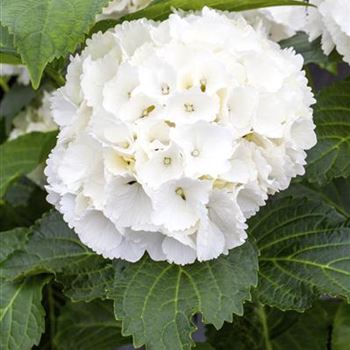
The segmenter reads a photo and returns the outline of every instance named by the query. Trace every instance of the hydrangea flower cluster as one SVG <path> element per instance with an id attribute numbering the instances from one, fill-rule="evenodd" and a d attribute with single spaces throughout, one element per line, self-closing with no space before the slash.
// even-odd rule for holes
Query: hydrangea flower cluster
<path id="1" fill-rule="evenodd" d="M 103 9 L 102 14 L 97 17 L 98 20 L 108 19 L 112 18 L 117 19 L 124 15 L 135 12 L 144 8 L 149 5 L 152 0 L 113 0 Z"/>
<path id="2" fill-rule="evenodd" d="M 344 61 L 350 64 L 350 1 L 346 0 L 310 0 L 310 3 L 317 6 L 317 8 L 311 7 L 308 10 L 309 13 L 305 30 L 309 35 L 311 41 L 322 35 L 322 48 L 325 54 L 329 55 L 334 48 L 343 56 Z"/>
<path id="3" fill-rule="evenodd" d="M 72 58 L 68 70 L 66 85 L 56 92 L 53 102 L 54 118 L 60 126 L 58 141 L 47 162 L 48 199 L 63 215 L 66 222 L 75 229 L 82 242 L 106 258 L 120 258 L 133 262 L 138 260 L 147 252 L 153 260 L 165 260 L 171 263 L 185 264 L 213 259 L 246 241 L 246 220 L 265 204 L 268 195 L 287 188 L 292 177 L 303 174 L 307 149 L 316 143 L 311 107 L 314 99 L 302 69 L 303 59 L 290 49 L 282 50 L 262 33 L 255 30 L 239 15 L 224 13 L 205 8 L 200 13 L 172 14 L 168 20 L 158 23 L 144 19 L 119 25 L 104 34 L 98 33 L 91 38 L 82 54 Z"/>

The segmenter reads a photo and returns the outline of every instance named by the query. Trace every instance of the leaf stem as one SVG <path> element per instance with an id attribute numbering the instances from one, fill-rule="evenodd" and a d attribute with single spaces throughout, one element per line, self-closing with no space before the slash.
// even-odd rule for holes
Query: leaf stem
<path id="1" fill-rule="evenodd" d="M 273 350 L 272 344 L 271 344 L 270 340 L 269 331 L 268 327 L 266 314 L 265 309 L 263 305 L 259 303 L 258 305 L 257 312 L 258 315 L 262 326 L 263 336 L 264 338 L 265 350 Z"/>
<path id="2" fill-rule="evenodd" d="M 10 89 L 9 85 L 8 85 L 6 80 L 4 78 L 0 77 L 0 86 L 4 91 L 5 93 L 9 91 Z"/>

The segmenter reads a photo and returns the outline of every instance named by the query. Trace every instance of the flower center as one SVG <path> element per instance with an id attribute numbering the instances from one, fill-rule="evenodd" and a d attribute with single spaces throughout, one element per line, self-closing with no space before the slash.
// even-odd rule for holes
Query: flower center
<path id="1" fill-rule="evenodd" d="M 172 159 L 169 157 L 164 157 L 163 162 L 164 165 L 167 166 L 171 165 Z"/>
<path id="2" fill-rule="evenodd" d="M 149 114 L 156 108 L 154 107 L 156 106 L 152 105 L 150 106 L 149 106 L 145 109 L 142 111 L 141 118 L 143 118 L 149 116 Z"/>
<path id="3" fill-rule="evenodd" d="M 191 153 L 192 156 L 194 157 L 198 157 L 200 155 L 200 151 L 198 149 L 194 149 Z"/>
<path id="4" fill-rule="evenodd" d="M 179 187 L 175 190 L 175 193 L 179 196 L 184 200 L 186 200 L 186 196 L 184 191 L 183 188 Z"/>
<path id="5" fill-rule="evenodd" d="M 207 79 L 203 78 L 200 80 L 200 88 L 203 93 L 206 91 L 207 83 Z"/>
<path id="6" fill-rule="evenodd" d="M 162 95 L 169 95 L 170 91 L 170 89 L 169 84 L 168 86 L 165 82 L 163 85 L 162 83 L 161 90 Z"/>
<path id="7" fill-rule="evenodd" d="M 186 112 L 190 113 L 195 111 L 194 105 L 191 103 L 185 103 L 184 106 Z"/>

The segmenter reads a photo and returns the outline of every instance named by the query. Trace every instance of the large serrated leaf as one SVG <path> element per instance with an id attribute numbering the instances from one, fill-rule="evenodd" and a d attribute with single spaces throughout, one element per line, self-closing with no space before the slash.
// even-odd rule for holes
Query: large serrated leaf
<path id="1" fill-rule="evenodd" d="M 152 261 L 147 257 L 143 258 L 139 263 L 123 265 L 115 264 L 116 271 L 114 288 L 109 292 L 108 297 L 114 299 L 116 318 L 123 321 L 123 335 L 133 335 L 134 345 L 138 347 L 146 344 L 147 349 L 168 350 L 190 349 L 194 344 L 190 336 L 195 329 L 190 317 L 199 312 L 203 315 L 204 322 L 214 324 L 215 328 L 220 328 L 224 321 L 231 321 L 233 313 L 241 315 L 243 311 L 243 301 L 250 299 L 250 288 L 257 283 L 257 252 L 248 241 L 241 247 L 232 250 L 228 256 L 224 256 L 212 261 L 183 266 L 174 265 Z"/>
<path id="2" fill-rule="evenodd" d="M 287 191 L 282 192 L 279 196 L 280 197 L 306 198 L 325 203 L 337 210 L 340 215 L 344 216 L 344 220 L 350 220 L 350 178 L 339 178 L 334 180 L 325 186 L 321 187 L 316 184 L 312 184 L 305 181 L 293 184 Z"/>
<path id="3" fill-rule="evenodd" d="M 120 329 L 121 325 L 115 320 L 112 303 L 108 301 L 97 301 L 90 303 L 69 303 L 62 309 L 62 313 L 58 319 L 57 332 L 54 339 L 55 348 L 58 350 L 82 349 L 83 350 L 112 350 L 130 342 L 130 338 L 123 338 L 120 333 Z"/>
<path id="4" fill-rule="evenodd" d="M 114 270 L 110 261 L 105 259 L 101 256 L 95 255 L 91 255 L 86 259 L 65 267 L 64 271 L 57 276 L 58 281 L 62 283 L 64 287 L 64 294 L 69 297 L 72 301 L 77 302 L 81 301 L 88 302 L 94 299 L 100 298 L 101 299 L 105 299 L 107 290 L 113 283 L 114 277 Z"/>
<path id="5" fill-rule="evenodd" d="M 30 350 L 34 344 L 38 345 L 41 335 L 46 327 L 44 322 L 45 312 L 41 304 L 42 294 L 42 288 L 49 280 L 47 276 L 35 276 L 37 277 L 28 278 L 18 283 L 1 281 L 0 306 L 0 348 L 5 350 Z"/>
<path id="6" fill-rule="evenodd" d="M 320 92 L 317 98 L 317 103 L 314 109 L 314 120 L 317 127 L 316 129 L 318 141 L 317 145 L 309 151 L 307 162 L 307 171 L 306 175 L 309 182 L 316 182 L 322 185 L 330 182 L 333 178 L 346 177 L 350 176 L 350 80 L 338 82 Z"/>
<path id="7" fill-rule="evenodd" d="M 24 1 L 20 0 L 3 0 L 1 6 L 1 19 L 2 25 L 6 26 L 14 38 L 14 43 L 22 58 L 23 63 L 27 65 L 35 88 L 39 86 L 41 76 L 46 65 L 55 58 L 62 56 L 74 51 L 78 43 L 84 39 L 84 35 L 94 23 L 95 15 L 100 12 L 104 6 L 108 4 L 109 0 L 28 0 Z"/>
<path id="8" fill-rule="evenodd" d="M 192 1 L 184 0 L 154 0 L 149 7 L 131 14 L 127 15 L 120 20 L 107 20 L 99 22 L 94 26 L 91 32 L 105 31 L 108 29 L 125 20 L 129 21 L 141 18 L 146 18 L 156 20 L 165 20 L 173 11 L 173 9 L 181 9 L 186 11 L 191 10 L 200 10 L 205 6 L 211 7 L 216 9 L 230 11 L 240 11 L 263 7 L 285 5 L 300 5 L 305 6 L 309 5 L 300 0 L 190 0 Z"/>
<path id="9" fill-rule="evenodd" d="M 56 142 L 56 132 L 43 133 L 33 132 L 34 133 L 27 134 L 16 139 L 0 145 L 0 165 L 1 169 L 0 176 L 0 198 L 4 195 L 8 187 L 14 180 L 23 175 L 27 174 L 33 170 L 42 162 L 46 159 L 49 153 Z"/>
<path id="10" fill-rule="evenodd" d="M 13 279 L 24 276 L 38 274 L 44 272 L 50 272 L 57 273 L 61 271 L 66 267 L 78 262 L 82 261 L 95 254 L 82 244 L 76 235 L 66 224 L 59 213 L 52 211 L 46 215 L 33 227 L 31 236 L 28 242 L 25 246 L 23 250 L 19 251 L 0 264 L 0 274 L 2 278 Z"/>
<path id="11" fill-rule="evenodd" d="M 207 333 L 208 340 L 215 348 L 215 350 L 279 350 L 316 350 L 327 349 L 329 334 L 328 328 L 331 324 L 331 320 L 327 316 L 322 303 L 316 305 L 311 309 L 302 314 L 293 311 L 283 312 L 273 308 L 263 307 L 260 305 L 246 305 L 244 317 L 235 317 L 232 324 L 225 323 L 224 327 L 218 332 L 211 327 Z"/>
<path id="12" fill-rule="evenodd" d="M 0 254 L 0 262 L 2 262 L 11 254 L 17 250 L 23 249 L 28 238 L 30 230 L 27 228 L 18 228 L 7 231 L 0 232 L 0 241 L 1 245 Z"/>
<path id="13" fill-rule="evenodd" d="M 259 265 L 259 284 L 256 293 L 261 302 L 268 305 L 275 306 L 283 310 L 291 309 L 300 310 L 310 307 L 313 299 L 321 294 L 329 294 L 347 297 L 350 301 L 350 226 L 344 227 L 344 218 L 332 208 L 323 203 L 309 201 L 305 199 L 296 199 L 284 198 L 273 202 L 269 206 L 262 209 L 255 217 L 250 220 L 250 234 L 256 238 L 258 247 L 260 251 Z"/>

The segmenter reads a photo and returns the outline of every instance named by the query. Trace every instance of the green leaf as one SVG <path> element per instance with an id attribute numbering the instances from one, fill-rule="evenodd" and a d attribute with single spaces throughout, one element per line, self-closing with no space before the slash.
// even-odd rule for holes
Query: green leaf
<path id="1" fill-rule="evenodd" d="M 0 163 L 1 167 L 0 178 L 0 198 L 4 195 L 9 185 L 20 176 L 27 174 L 36 168 L 40 163 L 44 161 L 55 144 L 57 132 L 41 133 L 36 132 L 27 134 L 16 139 L 0 145 L 0 153 L 1 159 Z"/>
<path id="2" fill-rule="evenodd" d="M 304 65 L 308 64 L 313 63 L 317 64 L 325 68 L 330 67 L 334 64 L 340 63 L 342 60 L 341 56 L 334 50 L 330 55 L 326 56 L 323 52 L 321 46 L 321 37 L 318 38 L 311 42 L 309 42 L 308 35 L 305 33 L 301 32 L 290 38 L 278 42 L 282 48 L 294 47 L 295 51 L 303 56 L 304 60 Z"/>
<path id="3" fill-rule="evenodd" d="M 64 271 L 57 276 L 57 280 L 64 285 L 64 294 L 69 297 L 72 301 L 76 302 L 80 301 L 89 302 L 95 298 L 105 299 L 107 288 L 113 284 L 114 276 L 114 270 L 110 261 L 105 259 L 101 256 L 95 255 L 88 256 L 88 258 L 68 266 L 64 270 Z"/>
<path id="4" fill-rule="evenodd" d="M 317 98 L 317 103 L 314 109 L 314 120 L 317 126 L 316 130 L 318 139 L 317 145 L 309 151 L 307 162 L 308 162 L 306 175 L 309 182 L 315 183 L 316 182 L 322 185 L 330 182 L 333 178 L 346 177 L 350 177 L 350 84 L 350 80 L 338 82 L 320 92 Z"/>
<path id="5" fill-rule="evenodd" d="M 2 262 L 11 254 L 17 250 L 22 249 L 24 246 L 28 238 L 28 235 L 30 231 L 28 228 L 17 228 L 12 230 L 1 232 L 0 233 L 1 250 L 0 251 L 0 262 Z"/>
<path id="6" fill-rule="evenodd" d="M 204 322 L 213 324 L 217 328 L 222 327 L 224 321 L 232 321 L 232 313 L 243 315 L 243 301 L 250 299 L 250 288 L 257 283 L 257 256 L 256 251 L 248 241 L 242 246 L 232 250 L 228 256 L 223 256 L 213 261 L 183 266 L 153 261 L 146 256 L 139 263 L 119 265 L 115 263 L 116 270 L 114 287 L 109 293 L 108 297 L 114 299 L 115 314 L 116 318 L 123 321 L 123 335 L 132 335 L 135 348 L 145 344 L 148 349 L 167 350 L 190 349 L 194 344 L 190 336 L 195 329 L 190 317 L 199 312 L 202 313 Z"/>
<path id="7" fill-rule="evenodd" d="M 22 177 L 9 188 L 6 193 L 4 199 L 0 201 L 0 230 L 3 231 L 8 230 L 20 226 L 30 226 L 46 212 L 51 208 L 50 204 L 46 201 L 46 197 L 47 193 L 40 188 L 27 178 L 26 177 Z"/>
<path id="8" fill-rule="evenodd" d="M 54 339 L 54 343 L 57 350 L 79 349 L 84 350 L 113 350 L 120 346 L 131 342 L 130 339 L 122 337 L 120 333 L 120 329 L 121 325 L 115 319 L 113 312 L 113 306 L 111 302 L 107 301 L 95 301 L 91 303 L 69 303 L 62 309 L 62 313 L 58 319 L 57 333 Z"/>
<path id="9" fill-rule="evenodd" d="M 290 309 L 303 310 L 311 306 L 313 299 L 321 294 L 337 295 L 347 297 L 350 301 L 350 227 L 343 227 L 344 218 L 332 208 L 322 203 L 299 199 L 285 198 L 272 202 L 268 207 L 262 208 L 258 214 L 249 221 L 249 232 L 256 238 L 258 247 L 260 251 L 259 266 L 259 283 L 256 293 L 261 302 L 285 310 Z"/>
<path id="10" fill-rule="evenodd" d="M 62 56 L 74 51 L 79 43 L 84 39 L 84 34 L 88 32 L 95 20 L 95 15 L 100 12 L 104 6 L 108 4 L 109 0 L 72 0 L 68 1 L 64 0 L 3 0 L 1 8 L 2 12 L 1 17 L 2 25 L 6 26 L 9 31 L 14 37 L 14 43 L 22 58 L 23 63 L 27 65 L 29 70 L 34 88 L 38 88 L 45 66 L 55 58 Z"/>
<path id="11" fill-rule="evenodd" d="M 49 272 L 55 273 L 60 272 L 66 267 L 72 264 L 90 257 L 93 253 L 81 243 L 77 236 L 66 224 L 59 213 L 52 211 L 46 215 L 33 227 L 31 236 L 28 242 L 22 251 L 19 251 L 0 264 L 0 274 L 2 278 L 13 279 L 24 276 Z"/>
<path id="12" fill-rule="evenodd" d="M 141 18 L 146 18 L 156 20 L 165 20 L 173 11 L 173 9 L 192 10 L 200 10 L 205 6 L 211 7 L 216 9 L 228 11 L 239 11 L 252 9 L 262 7 L 285 5 L 296 5 L 309 6 L 300 0 L 231 0 L 190 0 L 192 1 L 184 0 L 160 0 L 151 2 L 151 5 L 142 10 L 136 12 L 125 16 L 119 20 L 107 20 L 98 22 L 92 29 L 91 34 L 101 30 L 103 32 L 119 23 L 120 23 L 126 20 L 128 21 Z"/>
<path id="13" fill-rule="evenodd" d="M 211 327 L 207 333 L 208 341 L 218 350 L 225 350 L 229 349 L 242 350 L 306 350 L 327 349 L 327 346 L 329 333 L 328 329 L 331 323 L 326 312 L 320 304 L 316 304 L 313 308 L 302 314 L 293 311 L 283 312 L 273 308 L 263 307 L 259 305 L 246 305 L 244 317 L 235 317 L 232 324 L 225 323 L 224 327 L 218 332 Z"/>
<path id="14" fill-rule="evenodd" d="M 15 84 L 3 97 L 0 106 L 0 119 L 5 117 L 5 123 L 6 129 L 7 135 L 11 128 L 12 120 L 17 114 L 35 98 L 35 91 L 31 87 L 22 85 Z"/>
<path id="15" fill-rule="evenodd" d="M 42 288 L 50 279 L 46 276 L 39 276 L 34 278 L 28 278 L 18 283 L 1 281 L 0 306 L 0 348 L 5 350 L 30 350 L 34 344 L 38 344 L 45 327 L 45 320 L 44 322 L 45 312 L 41 304 L 42 294 Z"/>
<path id="16" fill-rule="evenodd" d="M 332 350 L 343 350 L 348 348 L 350 343 L 350 305 L 344 303 L 339 306 L 336 314 L 333 326 L 332 341 Z"/>
<path id="17" fill-rule="evenodd" d="M 298 183 L 293 184 L 288 190 L 281 193 L 278 197 L 286 197 L 291 196 L 294 198 L 306 198 L 311 199 L 315 201 L 324 202 L 338 211 L 344 218 L 346 220 L 350 219 L 350 177 L 345 179 L 341 178 L 335 179 L 324 187 L 320 187 L 315 184 L 310 184 L 305 181 Z"/>

